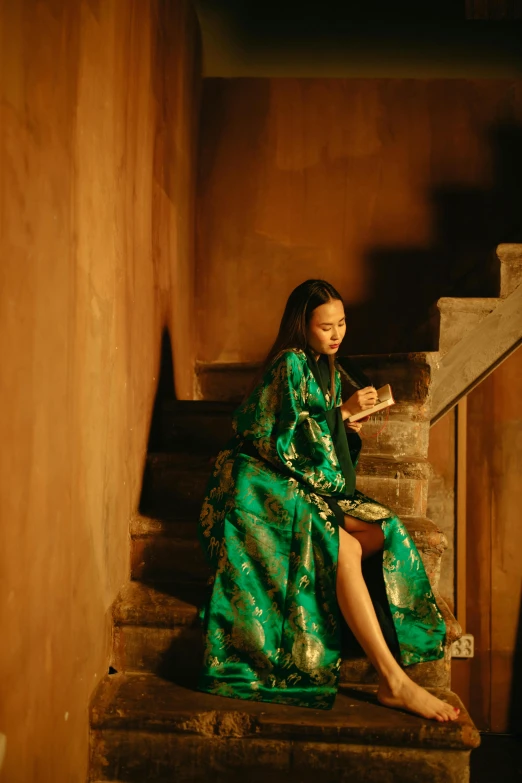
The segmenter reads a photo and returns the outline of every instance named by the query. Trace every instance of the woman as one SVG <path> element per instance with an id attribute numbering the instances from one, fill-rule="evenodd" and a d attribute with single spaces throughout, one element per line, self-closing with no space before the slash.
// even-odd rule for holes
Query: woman
<path id="1" fill-rule="evenodd" d="M 456 719 L 459 711 L 414 683 L 400 667 L 443 657 L 446 629 L 415 544 L 394 512 L 355 489 L 355 470 L 361 445 L 359 423 L 344 425 L 345 418 L 374 405 L 377 390 L 367 385 L 342 403 L 340 376 L 333 361 L 346 332 L 344 308 L 339 292 L 323 280 L 307 280 L 290 294 L 277 337 L 253 390 L 234 415 L 234 437 L 217 459 L 200 515 L 199 538 L 213 573 L 208 597 L 200 612 L 205 635 L 205 654 L 197 689 L 227 696 L 327 709 L 332 708 L 339 680 L 342 617 L 379 674 L 378 700 L 384 705 L 401 708 L 440 721 Z M 363 574 L 362 561 L 375 555 L 384 589 L 381 605 L 376 593 L 371 597 Z"/>

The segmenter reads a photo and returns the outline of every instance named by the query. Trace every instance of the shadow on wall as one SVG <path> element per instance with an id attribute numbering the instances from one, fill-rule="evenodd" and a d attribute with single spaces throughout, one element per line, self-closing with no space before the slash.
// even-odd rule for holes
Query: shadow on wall
<path id="1" fill-rule="evenodd" d="M 169 330 L 165 327 L 162 335 L 159 376 L 152 414 L 147 450 L 149 452 L 161 451 L 162 442 L 163 420 L 163 408 L 165 401 L 175 399 L 174 372 L 172 354 L 172 345 Z"/>
<path id="2" fill-rule="evenodd" d="M 521 600 L 518 625 L 518 629 L 516 637 L 513 660 L 512 677 L 512 684 L 509 711 L 509 723 L 510 731 L 518 735 L 522 738 L 522 602 Z M 512 599 L 515 600 L 515 595 Z"/>
<path id="3" fill-rule="evenodd" d="M 492 127 L 489 137 L 492 150 L 492 186 L 487 190 L 468 188 L 437 188 L 432 194 L 435 240 L 431 248 L 376 249 L 365 255 L 372 297 L 359 305 L 348 308 L 348 323 L 358 324 L 353 338 L 348 330 L 342 354 L 437 350 L 427 324 L 427 313 L 437 299 L 444 296 L 495 297 L 499 292 L 499 265 L 493 250 L 498 244 L 522 241 L 522 125 L 508 121 Z M 399 319 L 393 319 L 398 308 L 404 308 L 405 292 L 408 297 L 408 312 Z M 378 334 L 372 326 L 374 321 L 383 325 Z"/>

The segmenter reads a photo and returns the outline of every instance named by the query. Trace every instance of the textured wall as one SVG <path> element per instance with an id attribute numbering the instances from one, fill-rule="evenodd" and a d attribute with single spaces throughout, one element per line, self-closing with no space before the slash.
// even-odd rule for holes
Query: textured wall
<path id="1" fill-rule="evenodd" d="M 18 0 L 2 4 L 0 13 L 2 116 L 0 154 L 0 219 L 2 239 L 0 278 L 0 438 L 0 488 L 2 524 L 0 530 L 0 681 L 0 732 L 7 734 L 7 752 L 0 779 L 13 783 L 83 783 L 87 773 L 88 701 L 108 662 L 108 616 L 112 601 L 129 574 L 128 523 L 139 497 L 164 324 L 175 328 L 174 351 L 178 396 L 191 396 L 193 347 L 184 334 L 191 303 L 192 171 L 199 58 L 198 33 L 191 6 L 181 0 Z"/>
<path id="2" fill-rule="evenodd" d="M 275 334 L 286 298 L 292 287 L 310 276 L 327 278 L 339 287 L 350 308 L 344 351 L 354 353 L 431 348 L 414 340 L 414 329 L 426 318 L 427 308 L 439 296 L 460 294 L 496 295 L 494 281 L 487 264 L 496 243 L 514 240 L 521 230 L 522 122 L 522 83 L 505 81 L 356 79 L 282 79 L 206 79 L 204 84 L 198 186 L 197 231 L 197 292 L 199 335 L 198 358 L 207 362 L 260 360 Z"/>
<path id="3" fill-rule="evenodd" d="M 475 389 L 468 396 L 467 472 L 468 476 L 467 510 L 467 631 L 475 636 L 476 655 L 469 662 L 470 711 L 479 728 L 496 732 L 520 732 L 522 728 L 522 560 L 521 556 L 522 540 L 521 512 L 522 504 L 522 421 L 520 399 L 520 389 L 522 382 L 522 347 L 515 352 Z"/>

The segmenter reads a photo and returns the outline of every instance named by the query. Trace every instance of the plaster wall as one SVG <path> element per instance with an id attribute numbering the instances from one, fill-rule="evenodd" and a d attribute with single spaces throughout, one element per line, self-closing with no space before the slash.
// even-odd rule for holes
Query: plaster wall
<path id="1" fill-rule="evenodd" d="M 191 396 L 193 351 L 185 333 L 192 292 L 193 171 L 199 70 L 199 37 L 191 3 L 180 0 L 18 0 L 0 5 L 1 67 L 0 222 L 2 244 L 0 274 L 0 485 L 1 507 L 0 544 L 0 732 L 7 736 L 6 754 L 0 780 L 13 783 L 69 783 L 86 780 L 88 749 L 88 704 L 94 688 L 107 669 L 109 646 L 109 609 L 119 589 L 129 576 L 129 519 L 138 503 L 158 369 L 162 329 L 171 328 L 178 397 Z"/>
<path id="2" fill-rule="evenodd" d="M 258 361 L 264 356 L 276 334 L 286 298 L 294 286 L 309 277 L 327 278 L 340 290 L 348 305 L 348 329 L 342 351 L 353 354 L 436 348 L 419 328 L 427 318 L 428 307 L 441 295 L 497 295 L 499 268 L 490 262 L 495 244 L 515 240 L 521 230 L 522 122 L 522 82 L 514 80 L 433 79 L 213 78 L 204 80 L 197 199 L 197 277 L 198 359 L 205 362 Z"/>
<path id="3" fill-rule="evenodd" d="M 518 349 L 468 396 L 467 472 L 467 632 L 474 634 L 476 654 L 469 662 L 468 680 L 470 711 L 479 729 L 496 732 L 520 732 L 522 727 L 522 575 L 520 510 L 522 505 L 522 421 L 519 392 L 522 381 L 522 347 Z"/>

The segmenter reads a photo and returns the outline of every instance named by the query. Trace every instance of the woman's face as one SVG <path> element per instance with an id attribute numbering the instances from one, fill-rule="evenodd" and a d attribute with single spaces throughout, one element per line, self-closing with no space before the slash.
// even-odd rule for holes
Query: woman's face
<path id="1" fill-rule="evenodd" d="M 308 325 L 307 336 L 308 343 L 312 350 L 320 354 L 335 354 L 337 351 L 345 335 L 346 329 L 346 324 L 343 303 L 339 300 L 330 300 L 330 301 L 317 307 L 313 311 Z"/>

